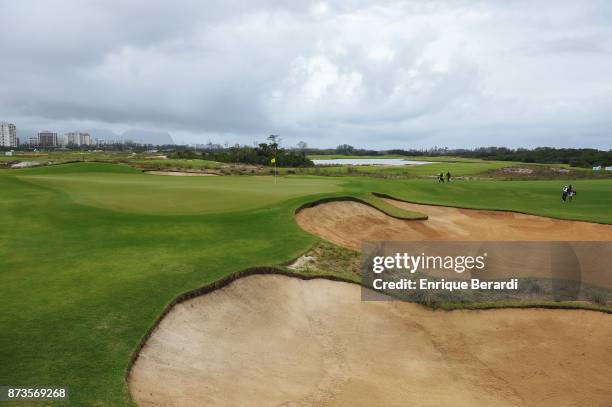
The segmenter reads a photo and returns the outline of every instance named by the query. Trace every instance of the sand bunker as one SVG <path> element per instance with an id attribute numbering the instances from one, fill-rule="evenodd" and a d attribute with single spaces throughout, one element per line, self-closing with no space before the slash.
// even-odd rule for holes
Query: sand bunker
<path id="1" fill-rule="evenodd" d="M 479 311 L 434 311 L 416 304 L 396 301 L 362 302 L 358 285 L 318 279 L 308 281 L 277 275 L 256 275 L 237 280 L 227 287 L 176 305 L 153 332 L 132 369 L 128 383 L 134 400 L 141 406 L 313 406 L 447 406 L 507 406 L 608 405 L 612 397 L 612 315 L 578 310 L 510 309 Z M 612 240 L 612 226 L 559 220 L 505 212 L 469 210 L 388 201 L 393 204 L 430 215 L 427 221 L 397 220 L 358 202 L 330 202 L 300 211 L 296 220 L 305 230 L 336 243 L 359 250 L 362 240 Z"/>
<path id="2" fill-rule="evenodd" d="M 541 310 L 433 311 L 415 304 L 400 302 L 361 302 L 359 286 L 319 279 L 306 281 L 278 275 L 257 275 L 243 278 L 222 289 L 175 306 L 155 330 L 142 351 L 130 375 L 129 384 L 133 397 L 140 406 L 341 406 L 445 406 L 606 405 L 612 397 L 612 341 L 612 316 L 598 312 Z"/>
<path id="3" fill-rule="evenodd" d="M 35 161 L 23 161 L 11 165 L 11 168 L 25 168 L 38 166 L 43 164 L 42 163 Z"/>
<path id="4" fill-rule="evenodd" d="M 220 174 L 208 173 L 198 173 L 190 172 L 170 171 L 146 171 L 145 173 L 149 174 L 158 175 L 179 176 L 217 176 Z"/>
<path id="5" fill-rule="evenodd" d="M 361 250 L 363 241 L 559 241 L 605 241 L 612 240 L 612 226 L 586 222 L 561 220 L 510 212 L 464 209 L 449 207 L 415 204 L 388 199 L 384 199 L 389 203 L 408 210 L 420 212 L 428 215 L 428 220 L 404 220 L 393 218 L 374 208 L 354 201 L 340 201 L 324 203 L 299 211 L 296 216 L 297 223 L 305 230 L 324 239 L 349 248 Z M 580 277 L 582 282 L 595 284 L 604 287 L 612 287 L 612 275 L 607 268 L 599 267 L 600 258 L 584 258 L 583 273 Z M 553 277 L 550 267 L 522 269 L 510 267 L 504 270 L 498 268 L 495 274 L 489 274 L 488 278 L 533 277 L 547 279 Z M 547 260 L 549 258 L 534 258 L 534 261 Z"/>
<path id="6" fill-rule="evenodd" d="M 325 203 L 301 210 L 296 216 L 297 223 L 305 230 L 337 244 L 354 249 L 359 249 L 363 240 L 451 240 L 498 241 L 583 241 L 612 240 L 612 226 L 585 222 L 561 220 L 509 212 L 465 209 L 408 203 L 389 199 L 385 201 L 402 208 L 427 214 L 428 220 L 402 220 L 393 218 L 373 208 L 357 202 L 345 201 Z"/>

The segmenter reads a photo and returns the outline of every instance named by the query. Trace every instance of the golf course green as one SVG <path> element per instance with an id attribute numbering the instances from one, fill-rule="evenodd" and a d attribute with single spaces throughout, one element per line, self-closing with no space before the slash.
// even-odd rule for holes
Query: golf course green
<path id="1" fill-rule="evenodd" d="M 63 191 L 75 202 L 96 207 L 136 213 L 163 214 L 196 214 L 237 211 L 274 205 L 280 201 L 304 195 L 338 191 L 338 180 L 320 178 L 314 179 L 278 177 L 276 181 L 270 177 L 211 177 L 205 181 L 197 180 L 192 177 L 177 177 L 143 174 L 126 166 L 126 172 L 118 173 L 86 173 L 27 175 L 17 178 L 29 182 Z"/>
<path id="2" fill-rule="evenodd" d="M 298 256 L 314 244 L 318 239 L 299 228 L 294 219 L 295 209 L 317 199 L 344 196 L 362 197 L 375 206 L 379 204 L 372 192 L 416 202 L 474 208 L 511 210 L 550 217 L 612 223 L 612 179 L 575 181 L 578 197 L 570 204 L 561 204 L 560 193 L 563 181 L 458 181 L 441 185 L 429 179 L 384 179 L 363 177 L 269 176 L 175 177 L 146 174 L 129 166 L 100 163 L 78 163 L 0 172 L 0 383 L 7 385 L 70 385 L 70 405 L 122 406 L 133 405 L 125 379 L 129 361 L 139 342 L 167 304 L 180 294 L 249 267 L 278 265 Z"/>

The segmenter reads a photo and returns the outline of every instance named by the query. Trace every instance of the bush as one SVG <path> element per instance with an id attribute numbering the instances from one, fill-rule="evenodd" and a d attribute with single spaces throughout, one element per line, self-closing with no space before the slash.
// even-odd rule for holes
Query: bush
<path id="1" fill-rule="evenodd" d="M 608 299 L 608 293 L 602 290 L 598 290 L 591 292 L 588 294 L 588 298 L 591 302 L 602 305 L 607 305 Z"/>

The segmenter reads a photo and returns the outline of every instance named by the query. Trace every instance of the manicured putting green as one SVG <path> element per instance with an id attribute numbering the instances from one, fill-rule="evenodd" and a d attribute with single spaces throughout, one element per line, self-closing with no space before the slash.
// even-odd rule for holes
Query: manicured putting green
<path id="1" fill-rule="evenodd" d="M 138 173 L 76 172 L 69 173 L 63 172 L 55 173 L 51 170 L 47 174 L 41 173 L 18 175 L 19 180 L 63 191 L 75 202 L 96 207 L 135 213 L 166 214 L 191 214 L 238 211 L 270 206 L 280 201 L 304 195 L 336 192 L 341 181 L 325 178 L 309 179 L 305 178 L 265 177 L 250 176 L 200 177 L 176 177 Z M 80 164 L 75 170 L 79 167 L 87 167 L 89 164 Z"/>

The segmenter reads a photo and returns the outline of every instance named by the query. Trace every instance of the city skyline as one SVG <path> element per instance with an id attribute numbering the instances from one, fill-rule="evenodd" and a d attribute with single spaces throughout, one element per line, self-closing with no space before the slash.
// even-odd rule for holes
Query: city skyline
<path id="1" fill-rule="evenodd" d="M 33 136 L 23 137 L 17 137 L 17 128 L 15 124 L 5 121 L 0 121 L 0 147 L 9 148 L 29 147 L 30 148 L 54 148 L 77 147 L 89 146 L 93 147 L 116 144 L 130 144 L 145 145 L 154 143 L 148 143 L 138 140 L 118 136 L 115 138 L 94 138 L 89 132 L 77 131 L 64 132 L 63 134 L 56 131 L 46 130 L 37 131 Z"/>
<path id="2" fill-rule="evenodd" d="M 15 124 L 0 120 L 0 147 L 61 148 L 70 148 L 87 146 L 94 147 L 100 147 L 121 144 L 125 145 L 130 144 L 141 146 L 158 146 L 167 145 L 184 146 L 197 149 L 214 148 L 220 148 L 232 146 L 248 146 L 257 144 L 261 141 L 256 140 L 249 142 L 224 143 L 210 139 L 206 143 L 201 141 L 182 143 L 175 143 L 170 133 L 162 133 L 169 138 L 160 143 L 149 140 L 135 139 L 125 135 L 138 133 L 139 131 L 147 133 L 147 130 L 128 130 L 120 135 L 104 130 L 98 130 L 106 133 L 97 138 L 88 131 L 73 130 L 62 133 L 48 130 L 36 131 L 34 136 L 24 137 L 17 136 L 18 132 Z M 302 149 L 309 148 L 316 150 L 340 149 L 344 146 L 357 149 L 377 151 L 401 150 L 410 151 L 431 151 L 437 153 L 441 151 L 454 151 L 496 148 L 525 149 L 543 148 L 578 149 L 591 149 L 603 151 L 612 151 L 612 148 L 586 146 L 582 147 L 544 146 L 529 147 L 494 144 L 455 148 L 442 145 L 433 145 L 425 147 L 405 146 L 373 149 L 359 145 L 342 144 L 338 145 L 312 146 L 302 140 L 292 145 L 285 143 L 282 137 L 276 135 L 279 145 L 288 148 Z M 53 141 L 47 141 L 41 142 L 41 135 L 46 136 L 53 135 Z M 260 140 L 264 140 L 268 137 L 260 136 Z M 160 133 L 148 132 L 158 135 Z M 110 138 L 108 134 L 113 134 Z"/>

